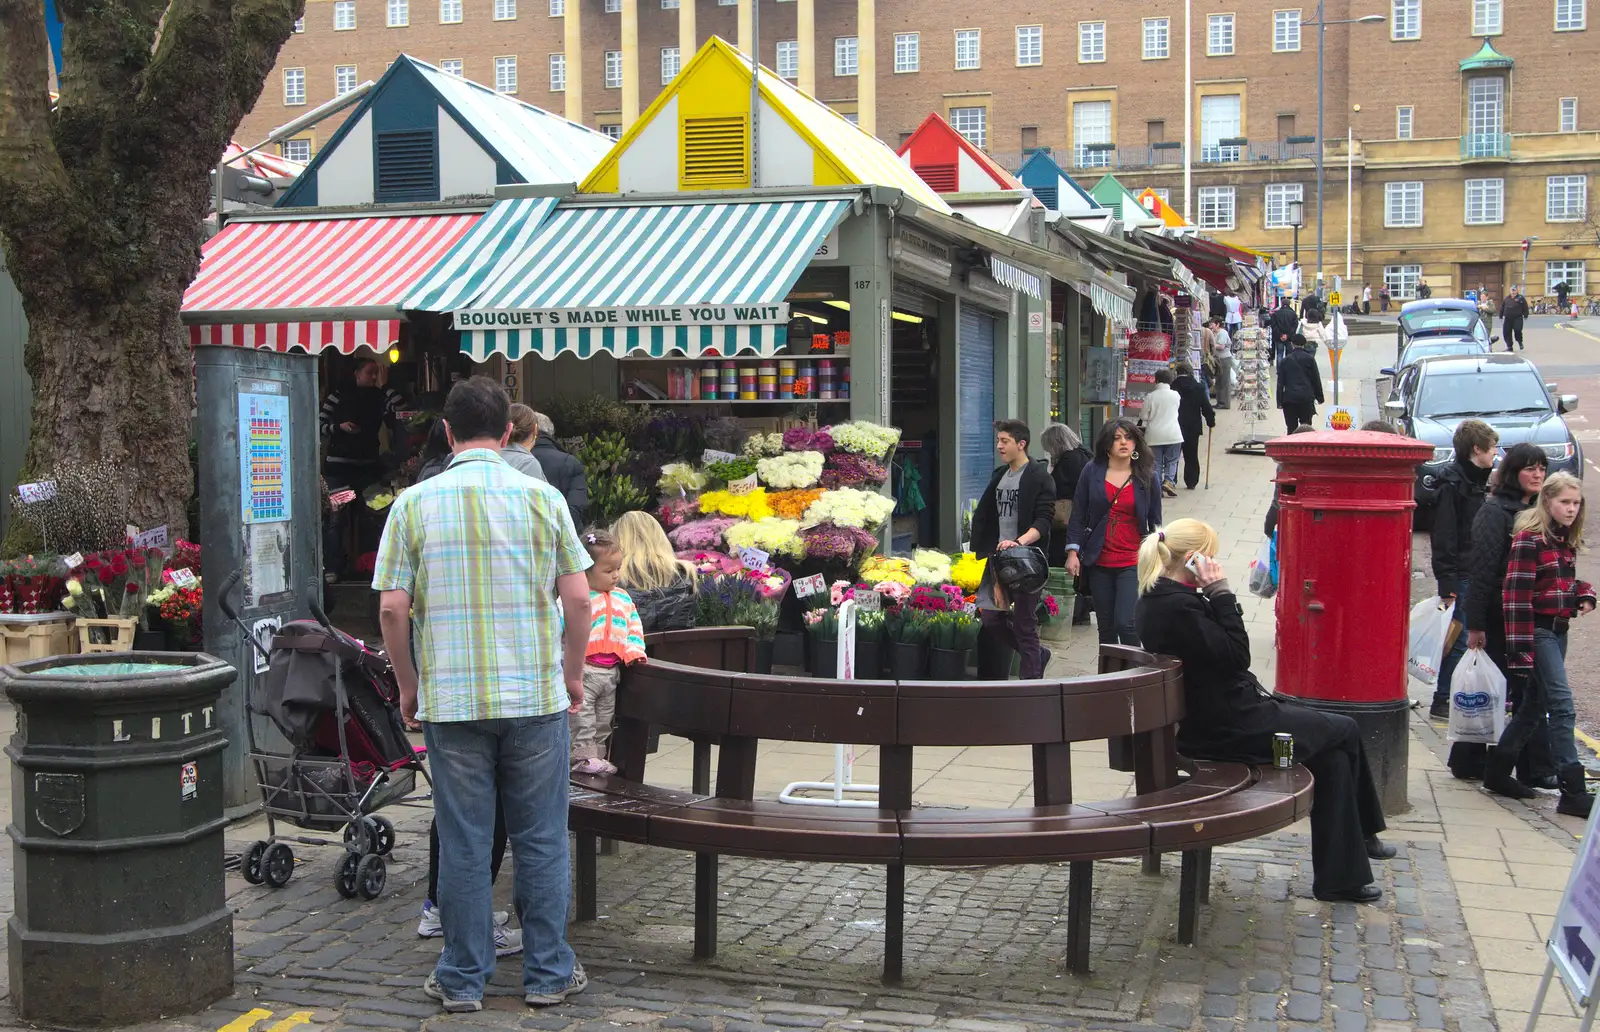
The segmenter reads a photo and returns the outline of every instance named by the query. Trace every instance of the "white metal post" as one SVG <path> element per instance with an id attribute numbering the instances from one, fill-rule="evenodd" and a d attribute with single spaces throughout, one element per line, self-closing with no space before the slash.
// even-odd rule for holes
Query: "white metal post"
<path id="1" fill-rule="evenodd" d="M 1185 0 L 1184 17 L 1184 130 L 1183 155 L 1183 203 L 1182 214 L 1185 220 L 1191 223 L 1195 222 L 1191 207 L 1192 181 L 1192 127 L 1193 103 L 1191 23 L 1192 0 Z"/>
<path id="2" fill-rule="evenodd" d="M 1347 132 L 1347 214 L 1346 237 L 1346 267 L 1345 278 L 1350 281 L 1353 277 L 1353 127 L 1348 127 Z"/>
<path id="3" fill-rule="evenodd" d="M 838 744 L 835 748 L 833 778 L 831 782 L 800 781 L 787 785 L 779 795 L 779 802 L 801 805 L 874 808 L 879 805 L 876 799 L 849 798 L 849 796 L 867 795 L 876 796 L 879 790 L 878 785 L 854 784 L 853 779 L 854 747 Z M 838 615 L 836 678 L 842 680 L 856 679 L 855 657 L 856 603 L 847 599 L 839 608 Z M 805 792 L 827 792 L 829 797 L 820 798 L 798 794 Z"/>

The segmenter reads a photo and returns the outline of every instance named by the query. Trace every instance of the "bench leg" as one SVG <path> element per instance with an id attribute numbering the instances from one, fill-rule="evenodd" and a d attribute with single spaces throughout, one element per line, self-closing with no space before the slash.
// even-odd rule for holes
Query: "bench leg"
<path id="1" fill-rule="evenodd" d="M 1068 904 L 1068 930 L 1067 965 L 1069 972 L 1079 975 L 1090 974 L 1090 935 L 1092 915 L 1093 875 L 1093 861 L 1075 861 L 1070 864 Z"/>
<path id="2" fill-rule="evenodd" d="M 887 866 L 884 974 L 884 981 L 888 983 L 899 983 L 903 974 L 904 918 L 905 866 L 896 864 Z"/>
<path id="3" fill-rule="evenodd" d="M 576 836 L 576 872 L 577 920 L 581 922 L 597 920 L 597 876 L 596 855 L 597 837 L 580 831 Z"/>
<path id="4" fill-rule="evenodd" d="M 695 857 L 695 924 L 693 957 L 697 960 L 707 960 L 715 957 L 717 944 L 718 891 L 718 858 L 717 854 L 697 853 Z"/>
<path id="5" fill-rule="evenodd" d="M 711 781 L 711 742 L 707 739 L 700 736 L 692 740 L 692 765 L 691 790 L 696 794 L 704 795 L 710 793 Z"/>
<path id="6" fill-rule="evenodd" d="M 1181 865 L 1178 934 L 1178 943 L 1191 946 L 1195 944 L 1204 850 L 1185 850 L 1181 855 Z"/>
<path id="7" fill-rule="evenodd" d="M 1198 886 L 1198 902 L 1203 905 L 1209 905 L 1210 897 L 1212 858 L 1212 849 L 1208 847 L 1200 851 L 1200 863 L 1201 867 Z"/>
<path id="8" fill-rule="evenodd" d="M 619 845 L 617 840 L 606 838 L 599 839 L 599 855 L 606 856 L 612 856 L 619 855 Z"/>
<path id="9" fill-rule="evenodd" d="M 1143 873 L 1150 875 L 1160 875 L 1162 870 L 1162 854 L 1158 852 L 1152 852 L 1145 855 L 1143 859 Z"/>

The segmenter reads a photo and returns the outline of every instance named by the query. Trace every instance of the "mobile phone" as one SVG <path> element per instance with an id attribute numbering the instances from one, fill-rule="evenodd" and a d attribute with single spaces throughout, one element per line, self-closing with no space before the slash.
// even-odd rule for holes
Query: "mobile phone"
<path id="1" fill-rule="evenodd" d="M 1198 552 L 1194 552 L 1189 556 L 1184 565 L 1191 573 L 1198 577 L 1200 574 L 1199 561 L 1203 556 Z"/>

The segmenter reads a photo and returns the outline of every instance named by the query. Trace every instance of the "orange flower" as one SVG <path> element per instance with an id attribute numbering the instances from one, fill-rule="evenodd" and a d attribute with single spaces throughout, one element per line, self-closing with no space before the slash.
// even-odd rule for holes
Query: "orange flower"
<path id="1" fill-rule="evenodd" d="M 767 500 L 775 515 L 785 519 L 800 520 L 808 507 L 825 493 L 820 489 L 801 489 L 768 493 Z"/>

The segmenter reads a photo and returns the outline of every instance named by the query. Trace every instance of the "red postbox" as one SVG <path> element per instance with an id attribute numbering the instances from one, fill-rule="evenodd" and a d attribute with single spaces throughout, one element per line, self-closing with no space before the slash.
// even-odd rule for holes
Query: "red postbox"
<path id="1" fill-rule="evenodd" d="M 1394 434 L 1360 431 L 1325 431 L 1279 438 L 1266 443 L 1267 454 L 1277 460 L 1279 587 L 1276 597 L 1277 649 L 1276 691 L 1310 706 L 1348 714 L 1361 726 L 1370 762 L 1387 814 L 1407 810 L 1408 692 L 1406 667 L 1411 584 L 1411 530 L 1417 464 L 1433 455 L 1432 445 Z"/>

